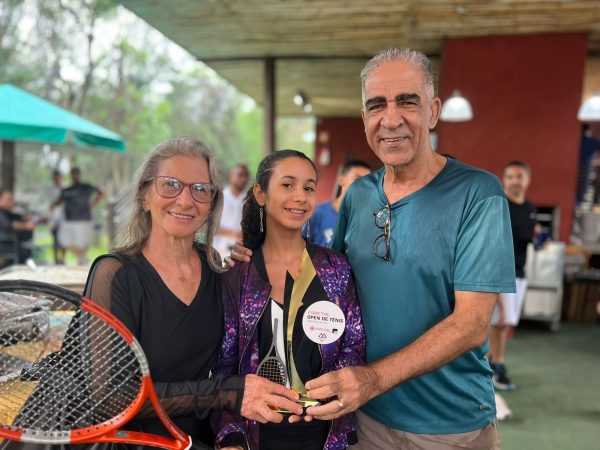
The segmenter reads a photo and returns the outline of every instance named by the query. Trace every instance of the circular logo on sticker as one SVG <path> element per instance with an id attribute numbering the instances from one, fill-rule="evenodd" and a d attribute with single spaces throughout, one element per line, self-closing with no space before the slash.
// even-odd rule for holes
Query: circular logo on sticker
<path id="1" fill-rule="evenodd" d="M 309 306 L 305 311 L 302 319 L 303 329 L 309 339 L 318 344 L 328 344 L 333 342 L 341 337 L 345 329 L 345 317 L 341 309 L 335 304 L 329 301 L 318 301 Z"/>

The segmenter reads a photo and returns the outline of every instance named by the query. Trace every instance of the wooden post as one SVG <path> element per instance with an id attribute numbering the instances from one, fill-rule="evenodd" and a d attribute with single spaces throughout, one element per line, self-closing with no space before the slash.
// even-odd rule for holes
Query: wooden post
<path id="1" fill-rule="evenodd" d="M 265 155 L 275 151 L 276 145 L 275 119 L 276 115 L 275 95 L 276 91 L 275 72 L 275 61 L 273 57 L 269 57 L 264 60 L 264 131 Z"/>
<path id="2" fill-rule="evenodd" d="M 2 143 L 2 173 L 1 188 L 7 190 L 14 191 L 15 183 L 15 177 L 14 173 L 15 169 L 15 142 L 3 140 Z"/>
<path id="3" fill-rule="evenodd" d="M 116 201 L 114 197 L 111 197 L 107 202 L 107 208 L 108 212 L 107 217 L 107 231 L 109 248 L 113 248 L 115 244 L 116 240 L 115 219 Z"/>

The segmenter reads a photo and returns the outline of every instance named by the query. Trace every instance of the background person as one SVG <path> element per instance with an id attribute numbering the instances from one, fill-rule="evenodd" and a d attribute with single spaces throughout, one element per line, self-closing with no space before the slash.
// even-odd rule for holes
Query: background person
<path id="1" fill-rule="evenodd" d="M 0 191 L 0 233 L 2 236 L 2 253 L 9 254 L 14 241 L 16 241 L 17 252 L 17 260 L 0 260 L 0 268 L 12 264 L 23 264 L 31 255 L 31 250 L 27 245 L 32 243 L 34 224 L 30 216 L 17 213 L 13 211 L 14 207 L 14 196 L 12 191 L 4 189 Z"/>
<path id="2" fill-rule="evenodd" d="M 505 358 L 507 342 L 512 328 L 518 325 L 527 289 L 527 282 L 524 271 L 526 260 L 528 244 L 533 242 L 536 236 L 541 230 L 541 226 L 537 220 L 537 208 L 526 199 L 526 193 L 530 183 L 531 176 L 529 167 L 524 161 L 510 161 L 504 168 L 502 182 L 508 201 L 511 223 L 515 261 L 516 283 L 516 293 L 504 293 L 500 295 L 492 317 L 491 323 L 489 360 L 494 374 L 494 384 L 497 389 L 504 390 L 511 390 L 516 387 L 508 376 L 505 364 Z"/>
<path id="3" fill-rule="evenodd" d="M 64 220 L 61 224 L 58 234 L 60 245 L 74 253 L 78 260 L 78 265 L 84 265 L 88 263 L 87 254 L 93 228 L 92 212 L 104 196 L 103 192 L 95 186 L 81 181 L 81 172 L 79 168 L 75 167 L 71 169 L 72 185 L 66 188 L 62 189 L 59 199 L 54 202 L 53 208 L 63 204 L 64 210 Z"/>
<path id="4" fill-rule="evenodd" d="M 244 193 L 249 177 L 249 172 L 246 164 L 237 164 L 229 173 L 229 184 L 223 191 L 223 211 L 218 231 L 214 240 L 214 246 L 221 255 L 222 259 L 228 256 L 233 246 L 237 240 L 241 238 L 241 224 Z"/>
<path id="5" fill-rule="evenodd" d="M 267 356 L 276 335 L 293 387 L 301 393 L 305 392 L 304 383 L 321 373 L 364 362 L 364 334 L 351 270 L 345 257 L 331 250 L 312 244 L 301 235 L 302 226 L 311 216 L 315 208 L 317 176 L 314 164 L 303 153 L 293 150 L 282 150 L 271 154 L 261 161 L 256 176 L 256 183 L 245 199 L 242 226 L 243 240 L 254 252 L 251 262 L 238 265 L 225 275 L 226 333 L 223 354 L 214 373 L 235 373 L 250 374 L 258 372 L 260 362 Z M 235 445 L 248 442 L 250 449 L 271 450 L 300 450 L 343 449 L 357 440 L 352 415 L 343 415 L 335 420 L 269 424 L 259 424 L 256 420 L 236 421 L 225 411 L 219 422 L 218 444 Z M 325 300 L 333 306 L 346 321 L 345 327 L 332 342 L 317 343 L 305 332 L 304 313 L 316 303 Z"/>
<path id="6" fill-rule="evenodd" d="M 310 239 L 314 244 L 331 247 L 332 240 L 335 227 L 337 220 L 337 216 L 340 205 L 348 189 L 353 182 L 359 178 L 372 172 L 368 164 L 359 160 L 345 162 L 340 168 L 337 181 L 338 191 L 334 199 L 317 205 L 314 213 L 310 220 Z M 304 235 L 307 236 L 307 226 L 304 229 Z"/>
<path id="7" fill-rule="evenodd" d="M 92 266 L 86 287 L 86 295 L 111 311 L 131 330 L 143 347 L 158 394 L 176 424 L 195 439 L 212 446 L 214 435 L 205 416 L 209 408 L 229 408 L 255 419 L 280 421 L 284 418 L 267 407 L 265 397 L 273 404 L 300 412 L 293 393 L 283 387 L 256 376 L 210 376 L 223 336 L 223 311 L 219 273 L 222 269 L 219 254 L 210 246 L 217 227 L 222 207 L 222 196 L 214 156 L 201 142 L 188 138 L 175 138 L 161 143 L 147 155 L 136 175 L 134 183 L 134 205 L 125 242 L 112 253 L 98 258 Z M 160 420 L 154 417 L 146 417 L 144 411 L 126 426 L 131 429 L 166 435 Z M 206 236 L 204 245 L 197 241 L 198 235 Z"/>

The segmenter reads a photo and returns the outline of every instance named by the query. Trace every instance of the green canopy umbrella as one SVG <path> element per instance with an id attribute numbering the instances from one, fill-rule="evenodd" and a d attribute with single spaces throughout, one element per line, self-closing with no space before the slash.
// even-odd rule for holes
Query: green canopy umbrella
<path id="1" fill-rule="evenodd" d="M 98 147 L 118 152 L 124 152 L 126 148 L 123 138 L 119 135 L 94 123 L 14 86 L 7 84 L 0 84 L 0 140 L 2 140 L 2 188 L 14 190 L 14 155 L 15 141 L 33 141 L 64 144 L 70 141 L 79 147 Z"/>

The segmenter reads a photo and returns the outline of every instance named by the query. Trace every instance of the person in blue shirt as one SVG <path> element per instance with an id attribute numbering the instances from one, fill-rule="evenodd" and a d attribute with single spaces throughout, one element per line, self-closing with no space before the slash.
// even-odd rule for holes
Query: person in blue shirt
<path id="1" fill-rule="evenodd" d="M 310 234 L 309 238 L 312 243 L 331 248 L 332 239 L 337 220 L 337 216 L 340 205 L 348 189 L 353 182 L 365 175 L 369 174 L 371 170 L 369 166 L 366 162 L 358 160 L 353 160 L 345 163 L 340 167 L 339 173 L 337 181 L 338 188 L 334 199 L 317 205 L 314 213 L 310 221 Z M 302 233 L 307 237 L 307 227 L 305 226 Z"/>
<path id="2" fill-rule="evenodd" d="M 346 254 L 355 274 L 367 341 L 367 366 L 345 367 L 307 382 L 308 396 L 326 401 L 323 405 L 308 408 L 307 414 L 327 421 L 362 407 L 357 414 L 359 443 L 352 449 L 401 448 L 438 449 L 500 449 L 496 420 L 492 372 L 485 356 L 489 348 L 487 336 L 492 313 L 499 292 L 515 292 L 515 270 L 508 205 L 501 183 L 494 175 L 437 153 L 431 147 L 429 134 L 439 119 L 441 101 L 435 95 L 431 60 L 417 50 L 392 48 L 381 52 L 367 63 L 361 74 L 363 101 L 362 116 L 368 143 L 384 167 L 356 181 L 348 191 L 340 207 L 332 248 Z"/>

